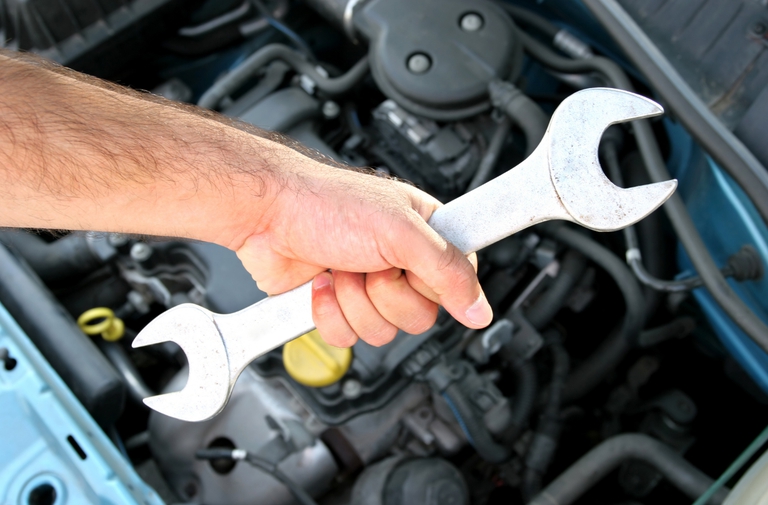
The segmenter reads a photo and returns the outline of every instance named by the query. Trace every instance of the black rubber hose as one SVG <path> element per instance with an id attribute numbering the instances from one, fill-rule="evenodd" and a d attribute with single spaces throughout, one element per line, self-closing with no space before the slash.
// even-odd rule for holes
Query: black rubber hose
<path id="1" fill-rule="evenodd" d="M 515 443 L 523 431 L 527 426 L 531 415 L 536 404 L 538 389 L 538 379 L 535 365 L 529 361 L 525 361 L 512 366 L 511 370 L 515 377 L 515 394 L 511 414 L 511 421 L 509 426 L 499 438 L 502 439 L 505 446 L 510 446 Z"/>
<path id="2" fill-rule="evenodd" d="M 156 394 L 146 384 L 128 355 L 126 351 L 119 342 L 109 342 L 99 338 L 97 341 L 97 345 L 113 365 L 121 376 L 132 399 L 141 406 L 145 407 L 143 400 Z"/>
<path id="3" fill-rule="evenodd" d="M 254 455 L 242 449 L 212 448 L 197 450 L 195 454 L 197 459 L 211 460 L 220 459 L 239 460 L 243 459 L 253 466 L 269 474 L 286 486 L 293 497 L 302 505 L 317 505 L 317 503 L 303 488 L 281 471 L 277 465 L 269 461 Z"/>
<path id="4" fill-rule="evenodd" d="M 538 382 L 536 368 L 532 362 L 527 361 L 513 368 L 513 372 L 516 377 L 516 391 L 512 413 L 512 421 L 516 426 L 524 427 L 527 423 L 533 410 L 535 404 L 538 387 Z"/>
<path id="5" fill-rule="evenodd" d="M 501 463 L 509 459 L 510 454 L 506 447 L 496 442 L 482 420 L 476 416 L 468 398 L 464 394 L 458 384 L 454 382 L 446 388 L 442 394 L 469 440 L 481 458 L 492 463 Z"/>
<path id="6" fill-rule="evenodd" d="M 569 505 L 578 499 L 598 482 L 624 462 L 630 460 L 638 460 L 650 465 L 681 491 L 692 499 L 696 499 L 708 489 L 713 480 L 698 469 L 669 447 L 655 439 L 643 434 L 621 434 L 606 440 L 579 459 L 538 494 L 528 505 Z M 709 500 L 709 504 L 721 504 L 730 490 L 722 488 Z"/>
<path id="7" fill-rule="evenodd" d="M 540 491 L 542 479 L 548 468 L 555 454 L 562 425 L 560 418 L 561 396 L 570 368 L 570 359 L 564 347 L 557 341 L 549 345 L 553 360 L 552 375 L 547 402 L 542 412 L 536 431 L 529 447 L 525 462 L 526 467 L 521 488 L 524 499 L 528 500 Z"/>
<path id="8" fill-rule="evenodd" d="M 557 276 L 550 287 L 532 303 L 525 313 L 526 318 L 534 328 L 540 330 L 547 326 L 562 307 L 575 286 L 583 275 L 587 265 L 586 258 L 576 250 L 569 250 L 564 256 Z"/>
<path id="9" fill-rule="evenodd" d="M 644 76 L 694 138 L 710 155 L 713 159 L 729 173 L 749 197 L 759 212 L 764 222 L 768 223 L 768 171 L 731 131 L 727 129 L 690 87 L 642 30 L 615 0 L 584 0 L 585 4 L 634 65 Z"/>
<path id="10" fill-rule="evenodd" d="M 638 343 L 640 347 L 650 347 L 674 338 L 683 338 L 689 335 L 696 327 L 696 322 L 694 318 L 687 316 L 682 316 L 662 325 L 645 330 L 639 335 Z"/>
<path id="11" fill-rule="evenodd" d="M 369 69 L 367 56 L 358 61 L 347 73 L 335 78 L 326 77 L 318 72 L 314 65 L 301 54 L 287 46 L 280 44 L 269 44 L 248 57 L 244 62 L 218 80 L 202 96 L 198 102 L 198 106 L 213 109 L 218 106 L 221 100 L 235 91 L 247 81 L 255 75 L 257 71 L 272 61 L 279 59 L 287 63 L 296 71 L 306 75 L 315 83 L 320 90 L 330 95 L 339 95 L 348 91 L 365 76 Z"/>
<path id="12" fill-rule="evenodd" d="M 600 382 L 609 372 L 613 370 L 635 345 L 640 332 L 644 326 L 645 304 L 642 292 L 635 278 L 624 263 L 613 253 L 587 236 L 561 224 L 540 226 L 544 233 L 578 251 L 604 269 L 613 279 L 623 296 L 626 308 L 625 316 L 620 326 L 572 373 L 563 392 L 563 402 L 570 402 L 584 395 Z"/>
<path id="13" fill-rule="evenodd" d="M 530 27 L 534 28 L 553 40 L 560 30 L 560 29 L 545 18 L 534 13 L 527 9 L 512 5 L 503 0 L 497 3 L 505 9 L 514 20 Z"/>
<path id="14" fill-rule="evenodd" d="M 511 123 L 508 116 L 504 116 L 498 124 L 492 135 L 488 148 L 480 162 L 477 170 L 470 182 L 467 188 L 468 192 L 480 186 L 489 180 L 492 173 L 498 161 L 500 154 L 511 128 Z"/>
<path id="15" fill-rule="evenodd" d="M 663 224 L 664 214 L 660 212 L 654 212 L 634 226 L 637 232 L 644 263 L 648 271 L 653 275 L 660 278 L 668 274 L 672 270 L 671 262 L 672 256 L 665 247 Z M 642 158 L 636 150 L 625 157 L 622 161 L 622 172 L 625 176 L 629 187 L 640 186 L 651 182 L 643 164 Z M 660 304 L 663 297 L 661 293 L 646 286 L 644 292 L 646 303 L 646 320 L 650 319 Z"/>
<path id="16" fill-rule="evenodd" d="M 121 415 L 125 398 L 125 386 L 115 369 L 94 344 L 82 331 L 30 267 L 24 261 L 13 256 L 6 247 L 0 245 L 0 302 L 9 312 L 50 364 L 95 420 L 104 428 L 111 426 Z"/>
<path id="17" fill-rule="evenodd" d="M 636 346 L 625 337 L 622 325 L 613 329 L 609 334 L 591 354 L 587 359 L 581 362 L 571 375 L 562 396 L 563 403 L 569 404 L 583 397 L 602 381 L 624 358 Z"/>
<path id="18" fill-rule="evenodd" d="M 768 327 L 738 296 L 728 284 L 712 258 L 695 226 L 681 197 L 675 192 L 663 207 L 679 239 L 706 287 L 715 300 L 738 326 L 764 351 L 768 352 Z M 598 71 L 603 74 L 618 88 L 632 91 L 633 87 L 625 73 L 614 63 L 606 58 L 598 57 L 581 60 L 572 60 L 558 56 L 555 52 L 521 31 L 518 36 L 529 54 L 547 66 L 559 71 L 570 72 Z M 653 182 L 661 182 L 672 178 L 665 165 L 657 142 L 649 123 L 643 119 L 631 123 L 640 152 L 649 175 Z"/>
<path id="19" fill-rule="evenodd" d="M 498 80 L 489 83 L 489 94 L 492 104 L 511 118 L 514 123 L 522 129 L 526 140 L 526 147 L 525 156 L 529 156 L 536 148 L 543 138 L 549 123 L 549 118 L 538 104 L 511 83 Z"/>
<path id="20" fill-rule="evenodd" d="M 643 261 L 638 236 L 634 226 L 629 226 L 622 230 L 626 246 L 626 261 L 639 281 L 652 291 L 673 292 L 681 292 L 691 290 L 704 285 L 700 277 L 692 277 L 680 280 L 663 280 L 656 277 L 645 268 Z M 612 182 L 620 187 L 625 187 L 618 156 L 617 145 L 613 142 L 602 142 L 600 148 L 600 153 Z M 725 278 L 733 274 L 727 266 L 720 271 Z"/>
<path id="21" fill-rule="evenodd" d="M 84 235 L 76 234 L 71 234 L 49 243 L 37 236 L 27 232 L 18 230 L 0 231 L 0 242 L 11 248 L 23 257 L 41 279 L 47 283 L 52 284 L 84 275 L 100 267 L 103 263 L 91 250 Z"/>
<path id="22" fill-rule="evenodd" d="M 273 28 L 281 33 L 290 40 L 293 44 L 308 60 L 312 62 L 316 61 L 314 54 L 307 44 L 297 33 L 275 18 L 270 10 L 259 0 L 250 0 L 251 4 L 253 4 L 259 12 L 268 22 Z"/>

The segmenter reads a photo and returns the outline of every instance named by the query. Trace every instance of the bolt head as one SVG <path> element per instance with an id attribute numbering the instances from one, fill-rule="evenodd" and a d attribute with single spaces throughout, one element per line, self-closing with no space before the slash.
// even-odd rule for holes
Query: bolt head
<path id="1" fill-rule="evenodd" d="M 426 54 L 422 53 L 415 53 L 409 57 L 407 62 L 407 66 L 410 71 L 415 74 L 422 74 L 429 70 L 431 66 L 431 59 Z"/>
<path id="2" fill-rule="evenodd" d="M 330 100 L 323 103 L 322 110 L 323 115 L 327 119 L 332 119 L 338 117 L 340 112 L 340 108 L 339 104 Z"/>
<path id="3" fill-rule="evenodd" d="M 153 252 L 152 248 L 148 245 L 142 242 L 137 242 L 131 247 L 130 254 L 131 257 L 134 261 L 141 262 L 145 261 L 150 258 Z"/>
<path id="4" fill-rule="evenodd" d="M 350 399 L 354 399 L 360 396 L 362 392 L 362 386 L 358 380 L 352 379 L 348 379 L 342 383 L 342 393 L 345 398 Z"/>
<path id="5" fill-rule="evenodd" d="M 483 17 L 473 11 L 462 16 L 460 20 L 460 26 L 463 31 L 468 32 L 473 32 L 477 31 L 481 29 L 484 23 Z"/>

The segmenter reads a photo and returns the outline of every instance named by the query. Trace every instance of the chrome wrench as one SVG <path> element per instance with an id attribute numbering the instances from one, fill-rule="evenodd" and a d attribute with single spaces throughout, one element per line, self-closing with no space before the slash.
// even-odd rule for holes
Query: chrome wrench
<path id="1" fill-rule="evenodd" d="M 543 140 L 532 154 L 518 166 L 493 180 L 436 210 L 427 223 L 441 235 L 467 255 L 535 224 L 550 220 L 567 220 L 596 231 L 615 231 L 634 224 L 655 210 L 671 196 L 678 183 L 674 180 L 626 189 L 613 185 L 603 173 L 598 158 L 599 141 L 605 129 L 612 124 L 659 115 L 664 110 L 653 101 L 629 92 L 606 88 L 592 88 L 575 93 L 563 101 L 553 115 Z M 189 379 L 183 390 L 148 398 L 143 401 L 157 412 L 186 421 L 203 421 L 216 415 L 225 407 L 237 379 L 245 367 L 256 358 L 314 329 L 311 307 L 311 281 L 284 294 L 273 296 L 233 314 L 217 314 L 194 304 L 179 305 L 160 315 L 142 330 L 133 342 L 134 348 L 169 341 L 177 343 L 185 352 L 189 362 Z"/>

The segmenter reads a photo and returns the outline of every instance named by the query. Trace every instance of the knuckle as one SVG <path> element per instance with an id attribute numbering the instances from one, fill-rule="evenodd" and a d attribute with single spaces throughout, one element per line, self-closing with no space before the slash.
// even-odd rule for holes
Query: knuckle
<path id="1" fill-rule="evenodd" d="M 358 336 L 353 333 L 349 332 L 343 335 L 335 334 L 331 334 L 328 338 L 324 337 L 325 342 L 332 346 L 342 348 L 346 348 L 351 347 L 358 341 Z"/>
<path id="2" fill-rule="evenodd" d="M 450 246 L 442 256 L 438 268 L 446 274 L 446 292 L 439 294 L 460 293 L 473 288 L 477 283 L 477 277 L 467 259 L 459 250 Z M 470 268 L 466 268 L 469 264 Z"/>
<path id="3" fill-rule="evenodd" d="M 388 323 L 384 322 L 371 331 L 362 336 L 363 340 L 373 346 L 378 347 L 382 346 L 392 341 L 396 336 L 398 329 L 394 326 Z"/>
<path id="4" fill-rule="evenodd" d="M 429 308 L 419 311 L 417 315 L 408 323 L 407 327 L 403 325 L 403 330 L 412 334 L 420 334 L 425 332 L 431 328 L 436 323 L 438 311 L 436 304 L 432 304 Z"/>
<path id="5" fill-rule="evenodd" d="M 402 276 L 402 269 L 392 268 L 383 271 L 370 273 L 366 275 L 365 283 L 365 287 L 369 294 L 383 290 L 385 290 L 392 286 L 392 284 L 399 281 Z"/>

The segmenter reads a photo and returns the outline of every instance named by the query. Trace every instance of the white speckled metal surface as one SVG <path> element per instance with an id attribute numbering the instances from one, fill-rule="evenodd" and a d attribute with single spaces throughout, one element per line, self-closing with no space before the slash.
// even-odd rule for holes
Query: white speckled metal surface
<path id="1" fill-rule="evenodd" d="M 634 224 L 660 206 L 676 189 L 676 180 L 628 189 L 621 189 L 612 184 L 602 172 L 597 154 L 601 134 L 611 124 L 658 115 L 664 111 L 655 102 L 629 92 L 605 88 L 593 88 L 570 95 L 555 111 L 543 140 L 530 157 L 508 172 L 438 209 L 428 223 L 443 237 L 466 253 L 473 252 L 535 224 L 554 219 L 567 220 L 597 231 L 613 231 Z M 184 304 L 167 311 L 146 326 L 134 341 L 133 346 L 138 347 L 168 341 L 178 343 L 188 357 L 190 369 L 188 383 L 182 391 L 148 398 L 144 403 L 163 414 L 187 421 L 203 421 L 214 416 L 224 408 L 235 382 L 244 368 L 253 360 L 314 328 L 311 313 L 311 282 L 289 292 L 268 298 L 236 313 L 225 315 L 216 314 L 196 305 Z"/>

